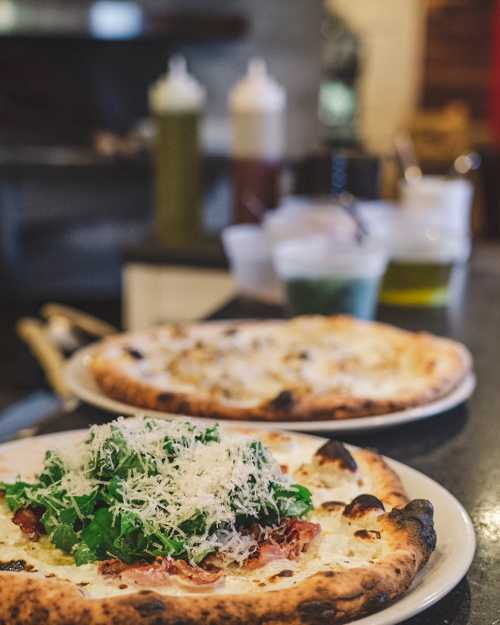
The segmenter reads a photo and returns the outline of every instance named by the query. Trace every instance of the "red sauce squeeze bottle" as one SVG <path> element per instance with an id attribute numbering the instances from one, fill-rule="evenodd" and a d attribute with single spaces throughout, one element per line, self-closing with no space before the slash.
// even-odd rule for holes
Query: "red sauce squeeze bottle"
<path id="1" fill-rule="evenodd" d="M 260 59 L 252 59 L 249 64 L 247 75 L 235 85 L 229 96 L 229 106 L 231 118 L 233 171 L 233 223 L 256 223 L 260 222 L 264 212 L 277 206 L 280 198 L 280 185 L 285 149 L 286 94 L 284 88 L 268 74 L 265 62 Z"/>

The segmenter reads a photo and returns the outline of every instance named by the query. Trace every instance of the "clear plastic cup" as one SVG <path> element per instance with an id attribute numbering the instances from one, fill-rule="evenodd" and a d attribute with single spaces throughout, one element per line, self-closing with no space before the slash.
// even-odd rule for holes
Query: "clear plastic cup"
<path id="1" fill-rule="evenodd" d="M 229 260 L 231 271 L 241 294 L 257 299 L 278 303 L 283 301 L 283 293 L 281 284 L 275 272 L 273 265 L 271 246 L 261 227 L 248 224 L 228 226 L 221 234 L 225 252 Z"/>
<path id="2" fill-rule="evenodd" d="M 380 292 L 380 300 L 382 304 L 405 306 L 445 306 L 452 300 L 453 294 L 454 277 L 459 266 L 467 260 L 470 252 L 470 240 L 461 228 L 451 228 L 450 225 L 437 222 L 433 215 L 417 214 L 412 211 L 398 210 L 381 216 L 378 225 L 372 220 L 372 232 L 387 249 L 390 259 Z"/>
<path id="3" fill-rule="evenodd" d="M 284 281 L 288 308 L 291 315 L 306 314 L 349 314 L 359 318 L 372 319 L 375 312 L 380 282 L 386 266 L 387 256 L 381 247 L 373 243 L 357 244 L 337 241 L 326 236 L 319 235 L 287 241 L 277 245 L 273 253 L 275 267 L 278 275 Z"/>
<path id="4" fill-rule="evenodd" d="M 470 181 L 463 178 L 450 179 L 438 176 L 425 176 L 412 182 L 402 182 L 401 187 L 401 207 L 404 211 L 426 219 L 429 224 L 433 223 L 438 227 L 457 232 L 466 236 L 470 233 L 471 213 L 473 194 L 473 187 Z"/>

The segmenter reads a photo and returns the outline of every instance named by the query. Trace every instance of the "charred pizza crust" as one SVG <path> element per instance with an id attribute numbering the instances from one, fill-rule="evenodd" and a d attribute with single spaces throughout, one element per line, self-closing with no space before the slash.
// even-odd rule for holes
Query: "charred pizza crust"
<path id="1" fill-rule="evenodd" d="M 180 392 L 168 387 L 160 388 L 144 379 L 129 375 L 123 365 L 123 358 L 140 359 L 145 356 L 133 345 L 144 336 L 153 337 L 161 335 L 158 328 L 145 333 L 119 335 L 108 339 L 96 350 L 90 366 L 95 381 L 107 396 L 137 407 L 165 412 L 218 419 L 276 421 L 339 420 L 386 414 L 425 404 L 445 396 L 462 382 L 471 369 L 471 356 L 465 347 L 454 341 L 423 333 L 413 333 L 380 323 L 360 321 L 350 317 L 337 316 L 328 318 L 308 318 L 307 323 L 318 323 L 318 331 L 326 334 L 338 332 L 353 336 L 372 334 L 380 342 L 392 346 L 391 358 L 411 363 L 414 376 L 422 381 L 417 389 L 396 389 L 385 396 L 346 392 L 342 390 L 314 392 L 284 387 L 271 397 L 250 406 L 212 396 L 197 389 L 190 392 Z M 298 318 L 288 322 L 258 322 L 234 323 L 222 330 L 223 325 L 213 324 L 214 332 L 238 332 L 250 327 L 267 329 L 288 323 L 292 329 L 307 318 Z M 395 371 L 389 361 L 386 372 L 380 374 L 391 378 Z M 117 350 L 123 354 L 116 358 Z M 307 349 L 307 342 L 302 346 Z"/>
<path id="2" fill-rule="evenodd" d="M 396 508 L 382 516 L 379 522 L 380 529 L 390 536 L 391 554 L 372 567 L 356 568 L 341 572 L 327 571 L 318 573 L 296 586 L 285 590 L 241 595 L 213 595 L 168 597 L 149 591 L 109 599 L 91 600 L 82 596 L 77 587 L 61 581 L 40 581 L 28 575 L 9 573 L 0 573 L 0 618 L 10 625 L 60 625 L 71 623 L 90 625 L 154 625 L 221 625 L 261 624 L 278 625 L 329 625 L 346 622 L 382 609 L 406 592 L 418 571 L 425 565 L 435 545 L 435 537 L 432 525 L 432 506 L 424 500 L 416 500 L 401 508 Z"/>
<path id="3" fill-rule="evenodd" d="M 1 564 L 0 571 L 0 622 L 10 625 L 64 625 L 68 623 L 86 625 L 201 625 L 240 625 L 244 623 L 251 625 L 330 625 L 343 623 L 380 610 L 392 603 L 407 591 L 416 575 L 427 562 L 436 544 L 432 506 L 427 500 L 416 500 L 409 502 L 398 477 L 377 454 L 364 450 L 356 450 L 351 454 L 342 444 L 330 441 L 315 452 L 310 463 L 299 468 L 299 472 L 313 480 L 354 479 L 369 472 L 374 494 L 361 494 L 349 502 L 326 502 L 321 505 L 321 513 L 326 519 L 331 515 L 338 515 L 359 540 L 373 540 L 375 534 L 382 534 L 388 547 L 386 554 L 367 566 L 337 570 L 322 570 L 288 588 L 254 593 L 225 595 L 207 592 L 181 596 L 167 596 L 148 590 L 106 599 L 89 599 L 75 584 L 53 579 L 41 579 L 28 572 L 21 572 L 24 567 L 23 561 Z M 283 440 L 275 439 L 275 445 L 286 445 L 286 434 Z"/>

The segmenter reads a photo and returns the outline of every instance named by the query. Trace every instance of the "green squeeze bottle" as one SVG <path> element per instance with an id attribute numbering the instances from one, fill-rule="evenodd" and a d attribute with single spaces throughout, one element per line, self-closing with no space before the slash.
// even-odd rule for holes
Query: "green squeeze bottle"
<path id="1" fill-rule="evenodd" d="M 202 201 L 201 178 L 200 122 L 205 102 L 205 90 L 187 71 L 184 57 L 175 56 L 170 60 L 168 73 L 157 81 L 150 89 L 150 106 L 155 117 L 156 131 L 154 154 L 155 159 L 155 232 L 159 240 L 170 247 L 179 248 L 191 246 L 201 235 L 201 209 Z"/>

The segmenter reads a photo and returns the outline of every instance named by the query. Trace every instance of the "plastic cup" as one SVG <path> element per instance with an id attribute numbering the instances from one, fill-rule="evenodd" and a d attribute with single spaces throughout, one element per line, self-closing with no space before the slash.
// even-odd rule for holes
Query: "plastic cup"
<path id="1" fill-rule="evenodd" d="M 282 302 L 283 296 L 281 284 L 274 270 L 272 257 L 271 246 L 262 229 L 258 225 L 243 224 L 228 227 L 222 233 L 222 239 L 225 252 L 229 260 L 231 271 L 239 290 L 241 294 L 257 299 L 272 302 Z"/>
<path id="2" fill-rule="evenodd" d="M 470 242 L 468 237 L 462 230 L 438 223 L 433 216 L 422 214 L 418 215 L 411 211 L 396 210 L 393 214 L 386 214 L 374 228 L 376 236 L 384 243 L 390 255 L 390 259 L 380 292 L 380 300 L 382 304 L 405 306 L 445 306 L 452 300 L 454 279 L 458 267 L 467 260 L 470 252 Z"/>
<path id="3" fill-rule="evenodd" d="M 387 260 L 385 252 L 377 245 L 370 243 L 359 245 L 351 243 L 342 243 L 325 236 L 315 236 L 283 242 L 276 247 L 274 253 L 274 262 L 277 273 L 284 282 L 288 307 L 290 314 L 349 314 L 362 319 L 372 319 L 375 312 L 380 281 L 384 272 Z"/>
<path id="4" fill-rule="evenodd" d="M 403 211 L 411 213 L 418 217 L 424 218 L 439 227 L 460 233 L 465 236 L 469 234 L 470 229 L 473 188 L 471 182 L 462 178 L 453 179 L 437 176 L 425 176 L 411 182 L 402 182 L 401 187 L 401 207 Z"/>

